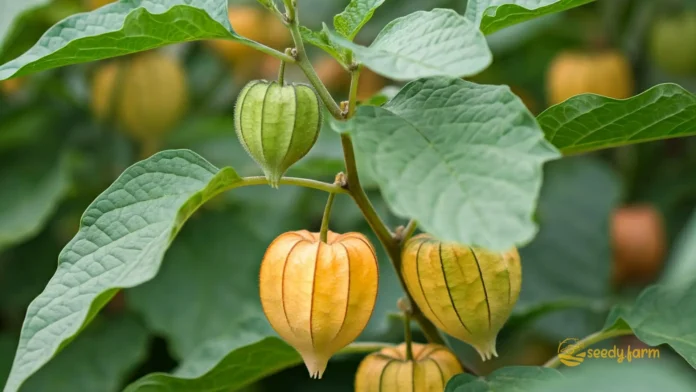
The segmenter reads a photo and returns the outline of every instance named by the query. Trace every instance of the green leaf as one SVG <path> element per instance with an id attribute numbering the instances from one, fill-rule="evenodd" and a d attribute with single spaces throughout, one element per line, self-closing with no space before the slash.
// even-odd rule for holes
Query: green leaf
<path id="1" fill-rule="evenodd" d="M 668 344 L 689 363 L 692 367 L 696 368 L 696 324 L 693 311 L 696 307 L 696 284 L 685 285 L 660 285 L 652 286 L 643 291 L 632 307 L 616 307 L 609 316 L 605 325 L 605 329 L 612 329 L 629 327 L 640 340 L 651 346 L 657 346 L 663 344 Z"/>
<path id="2" fill-rule="evenodd" d="M 272 337 L 257 339 L 251 334 L 241 337 L 236 341 L 217 342 L 231 351 L 214 367 L 200 366 L 194 363 L 184 363 L 180 376 L 162 373 L 156 373 L 145 376 L 127 387 L 124 392 L 146 391 L 151 392 L 218 392 L 236 390 L 283 369 L 300 364 L 302 360 L 295 350 L 278 338 Z M 218 357 L 220 350 L 216 344 L 211 344 L 200 351 L 196 360 L 210 363 L 216 361 L 211 361 L 207 356 Z"/>
<path id="3" fill-rule="evenodd" d="M 88 13 L 76 14 L 65 19 L 49 29 L 39 41 L 28 51 L 16 59 L 0 66 L 0 80 L 62 66 L 93 61 L 142 51 L 176 43 L 207 39 L 230 39 L 248 41 L 234 33 L 228 19 L 226 0 L 132 0 L 116 2 Z"/>
<path id="4" fill-rule="evenodd" d="M 44 162 L 37 162 L 33 160 L 15 161 L 7 165 L 0 166 L 0 251 L 6 248 L 29 238 L 37 234 L 45 224 L 69 189 L 70 185 L 69 165 L 67 159 L 60 159 L 58 163 L 48 159 Z"/>
<path id="5" fill-rule="evenodd" d="M 382 5 L 385 0 L 351 0 L 349 4 L 343 12 L 334 17 L 334 26 L 337 32 L 344 37 L 352 41 L 361 29 L 372 17 L 376 9 Z"/>
<path id="6" fill-rule="evenodd" d="M 377 73 L 395 80 L 409 80 L 423 77 L 440 76 L 461 77 L 474 75 L 485 69 L 492 62 L 492 55 L 482 34 L 473 23 L 450 9 L 435 9 L 431 11 L 419 11 L 394 20 L 385 27 L 369 47 L 358 45 L 335 34 L 331 34 L 330 39 L 337 44 L 353 52 L 358 60 Z"/>
<path id="7" fill-rule="evenodd" d="M 58 269 L 44 290 L 29 306 L 22 330 L 21 338 L 5 392 L 17 391 L 26 379 L 47 362 L 81 330 L 119 289 L 136 286 L 151 279 L 156 275 L 165 252 L 189 216 L 202 204 L 220 192 L 241 185 L 241 178 L 230 168 L 219 170 L 199 156 L 188 150 L 173 150 L 159 153 L 130 167 L 88 207 L 82 218 L 80 230 L 59 255 Z"/>
<path id="8" fill-rule="evenodd" d="M 410 82 L 394 99 L 382 107 L 365 106 L 358 108 L 356 117 L 347 125 L 352 132 L 356 147 L 379 184 L 385 199 L 397 215 L 417 220 L 422 229 L 444 240 L 477 245 L 495 249 L 503 249 L 530 241 L 537 230 L 532 217 L 541 183 L 543 163 L 558 157 L 557 151 L 547 142 L 533 117 L 518 98 L 507 87 L 479 85 L 458 79 L 430 78 Z"/>
<path id="9" fill-rule="evenodd" d="M 536 215 L 540 229 L 534 240 L 520 251 L 524 276 L 519 304 L 523 306 L 535 306 L 552 300 L 577 299 L 598 303 L 607 300 L 610 295 L 610 287 L 612 255 L 609 230 L 611 213 L 619 201 L 621 190 L 619 179 L 609 166 L 598 160 L 585 157 L 575 157 L 553 162 L 546 166 L 543 185 Z M 586 310 L 569 310 L 559 312 L 541 321 L 541 328 L 559 338 L 582 337 L 601 328 L 604 314 L 597 315 Z"/>
<path id="10" fill-rule="evenodd" d="M 547 139 L 565 154 L 582 153 L 595 150 L 649 141 L 696 135 L 696 97 L 676 84 L 663 84 L 654 87 L 634 97 L 624 100 L 618 100 L 592 94 L 585 94 L 573 97 L 562 103 L 551 107 L 538 116 L 538 120 L 545 132 Z"/>
<path id="11" fill-rule="evenodd" d="M 16 20 L 18 20 L 22 14 L 24 14 L 34 9 L 42 6 L 48 3 L 50 0 L 28 0 L 20 1 L 4 0 L 1 4 L 2 11 L 0 14 L 0 49 L 4 46 L 5 40 Z"/>
<path id="12" fill-rule="evenodd" d="M 273 333 L 263 314 L 258 293 L 258 276 L 260 265 L 267 243 L 252 232 L 241 218 L 241 207 L 225 211 L 202 212 L 193 217 L 171 248 L 157 277 L 151 281 L 126 293 L 129 307 L 139 312 L 146 321 L 150 329 L 167 338 L 174 355 L 179 358 L 185 358 L 208 340 L 215 339 L 246 330 L 269 335 Z"/>
<path id="13" fill-rule="evenodd" d="M 548 14 L 560 12 L 593 2 L 595 0 L 469 0 L 465 16 L 477 25 L 480 25 L 481 31 L 485 34 L 490 34 L 501 29 L 535 18 Z"/>
<path id="14" fill-rule="evenodd" d="M 58 355 L 42 369 L 28 380 L 21 390 L 26 392 L 57 391 L 84 392 L 116 392 L 121 390 L 123 380 L 146 357 L 148 350 L 148 332 L 134 317 L 121 317 L 117 318 L 101 319 L 91 325 L 68 347 Z"/>
<path id="15" fill-rule="evenodd" d="M 467 374 L 457 375 L 448 382 L 445 392 L 537 392 L 539 387 L 543 385 L 545 381 L 563 379 L 563 375 L 555 369 L 539 367 L 514 366 L 497 370 L 484 378 L 480 378 Z"/>
<path id="16" fill-rule="evenodd" d="M 333 57 L 342 64 L 346 63 L 345 49 L 342 48 L 334 43 L 329 37 L 329 30 L 327 25 L 323 23 L 323 30 L 317 32 L 303 26 L 300 26 L 300 31 L 303 41 L 321 49 Z"/>
<path id="17" fill-rule="evenodd" d="M 611 391 L 652 392 L 661 390 L 673 392 L 685 392 L 693 390 L 693 376 L 673 364 L 667 364 L 662 359 L 619 364 L 608 360 L 586 360 L 582 365 L 562 373 L 553 369 L 538 367 L 508 367 L 497 370 L 483 380 L 466 374 L 455 376 L 448 384 L 445 392 L 566 392 Z"/>

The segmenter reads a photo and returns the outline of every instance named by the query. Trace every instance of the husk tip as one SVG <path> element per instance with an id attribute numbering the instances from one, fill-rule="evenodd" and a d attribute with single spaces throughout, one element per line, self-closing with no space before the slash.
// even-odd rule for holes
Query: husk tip
<path id="1" fill-rule="evenodd" d="M 313 353 L 311 354 L 302 354 L 303 360 L 309 372 L 310 378 L 315 379 L 321 379 L 326 369 L 328 362 L 328 358 L 323 358 Z"/>

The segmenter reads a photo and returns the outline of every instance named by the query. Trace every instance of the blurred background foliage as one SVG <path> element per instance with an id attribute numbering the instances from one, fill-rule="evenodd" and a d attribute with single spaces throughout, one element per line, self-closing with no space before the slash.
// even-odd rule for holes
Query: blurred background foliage
<path id="1" fill-rule="evenodd" d="M 242 175 L 262 174 L 236 141 L 232 116 L 236 94 L 251 78 L 275 79 L 279 62 L 234 42 L 197 42 L 103 62 L 72 66 L 0 83 L 0 385 L 9 370 L 26 307 L 51 278 L 59 252 L 77 231 L 82 210 L 130 164 L 163 148 L 191 148 L 218 166 L 232 166 Z M 581 337 L 600 329 L 611 305 L 630 301 L 646 285 L 693 270 L 696 260 L 696 219 L 692 215 L 696 201 L 696 139 L 686 138 L 629 146 L 566 159 L 548 164 L 537 217 L 541 229 L 536 239 L 522 250 L 524 284 L 518 308 L 499 340 L 500 358 L 483 364 L 462 344 L 453 343 L 467 364 L 485 374 L 505 364 L 541 364 L 555 354 L 559 339 Z M 239 326 L 254 326 L 260 334 L 271 331 L 260 310 L 257 289 L 258 264 L 267 244 L 284 230 L 318 229 L 326 196 L 320 192 L 296 188 L 253 187 L 228 192 L 208 204 L 191 219 L 169 252 L 157 278 L 143 286 L 120 293 L 77 340 L 24 386 L 25 391 L 117 391 L 129 381 L 156 370 L 185 372 L 214 362 L 247 337 L 238 334 Z M 488 37 L 495 59 L 493 66 L 470 80 L 480 83 L 509 85 L 535 115 L 574 94 L 594 92 L 618 98 L 630 97 L 660 82 L 676 82 L 696 92 L 696 41 L 685 37 L 696 37 L 696 3 L 684 1 L 613 0 L 600 2 L 505 29 Z M 0 64 L 18 56 L 34 43 L 48 27 L 68 15 L 97 7 L 109 1 L 53 0 L 23 15 L 0 50 Z M 335 359 L 321 383 L 311 382 L 302 366 L 286 370 L 255 385 L 248 390 L 352 391 L 352 378 L 360 358 L 346 357 Z M 362 339 L 398 342 L 403 338 L 395 304 L 401 290 L 382 249 L 379 304 Z M 290 44 L 288 33 L 253 1 L 231 1 L 230 18 L 236 32 L 280 50 Z M 343 165 L 339 139 L 327 124 L 311 153 L 288 174 L 331 181 Z M 388 21 L 416 10 L 445 7 L 464 12 L 465 0 L 386 1 L 356 40 L 367 45 Z M 321 78 L 337 97 L 345 97 L 349 75 L 333 60 L 312 47 L 311 56 Z M 316 30 L 344 8 L 348 1 L 300 0 L 303 24 Z M 370 231 L 348 197 L 338 197 L 331 224 L 333 231 Z M 380 102 L 398 91 L 398 85 L 369 72 L 361 80 L 359 99 Z M 375 189 L 369 190 L 374 203 L 392 227 L 404 223 L 391 215 Z M 301 73 L 290 66 L 288 80 L 302 81 Z"/>

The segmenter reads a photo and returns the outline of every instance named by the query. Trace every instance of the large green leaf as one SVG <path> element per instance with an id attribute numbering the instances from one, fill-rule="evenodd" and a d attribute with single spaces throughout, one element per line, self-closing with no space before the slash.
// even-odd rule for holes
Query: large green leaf
<path id="1" fill-rule="evenodd" d="M 483 35 L 472 22 L 452 10 L 437 9 L 430 11 L 419 11 L 393 21 L 386 26 L 368 48 L 351 42 L 335 34 L 330 35 L 332 41 L 354 52 L 357 59 L 375 72 L 395 80 L 409 80 L 422 77 L 439 76 L 461 77 L 474 75 L 486 68 L 492 62 L 492 56 Z"/>
<path id="2" fill-rule="evenodd" d="M 337 32 L 349 40 L 353 40 L 360 30 L 372 17 L 376 9 L 383 4 L 385 0 L 351 0 L 349 4 L 343 12 L 334 17 L 334 26 Z"/>
<path id="3" fill-rule="evenodd" d="M 262 312 L 258 291 L 258 275 L 261 261 L 267 244 L 246 227 L 242 219 L 241 208 L 236 208 L 226 211 L 210 211 L 194 216 L 173 245 L 157 277 L 150 282 L 127 292 L 129 306 L 141 313 L 152 330 L 167 338 L 174 355 L 180 358 L 186 358 L 206 341 L 249 330 L 271 335 L 272 331 Z"/>
<path id="4" fill-rule="evenodd" d="M 531 243 L 520 250 L 524 276 L 519 304 L 523 306 L 531 306 L 561 299 L 571 299 L 598 302 L 607 300 L 610 294 L 611 263 L 612 255 L 610 244 L 609 222 L 612 211 L 619 200 L 621 188 L 616 174 L 601 161 L 584 157 L 575 157 L 553 162 L 547 165 L 536 217 L 540 227 L 539 233 Z M 605 314 L 598 315 L 582 310 L 568 310 L 559 312 L 541 321 L 540 327 L 559 338 L 574 337 L 580 338 L 600 328 Z"/>
<path id="5" fill-rule="evenodd" d="M 652 392 L 660 390 L 675 392 L 685 392 L 693 390 L 694 377 L 678 368 L 660 361 L 640 362 L 634 362 L 630 364 L 606 363 L 610 360 L 596 360 L 592 363 L 587 361 L 577 368 L 570 369 L 562 374 L 553 369 L 538 367 L 510 367 L 497 370 L 485 378 L 480 379 L 467 374 L 455 376 L 448 384 L 445 392 L 565 392 L 610 391 Z"/>
<path id="6" fill-rule="evenodd" d="M 236 390 L 283 369 L 300 364 L 302 360 L 295 350 L 279 339 L 274 337 L 260 338 L 251 334 L 246 334 L 237 338 L 223 341 L 214 341 L 210 344 L 201 348 L 192 361 L 186 362 L 175 374 L 155 373 L 146 376 L 135 382 L 126 388 L 124 392 L 132 392 L 141 391 L 146 392 L 219 392 Z M 224 350 L 226 354 L 220 355 Z"/>
<path id="7" fill-rule="evenodd" d="M 53 212 L 68 190 L 70 185 L 69 166 L 65 158 L 56 163 L 50 160 L 43 161 L 26 160 L 12 162 L 8 165 L 0 166 L 0 251 L 7 247 L 24 240 L 38 233 Z"/>
<path id="8" fill-rule="evenodd" d="M 696 97 L 676 84 L 663 84 L 654 87 L 641 94 L 626 100 L 618 100 L 592 94 L 585 94 L 573 97 L 562 103 L 551 107 L 539 115 L 538 119 L 549 141 L 566 154 L 580 153 L 648 141 L 696 135 Z"/>
<path id="9" fill-rule="evenodd" d="M 551 380 L 562 379 L 563 377 L 557 370 L 548 368 L 518 366 L 520 367 L 508 367 L 495 371 L 483 379 L 467 374 L 462 374 L 454 377 L 448 382 L 445 392 L 535 392 L 547 381 Z"/>
<path id="10" fill-rule="evenodd" d="M 647 288 L 638 298 L 632 307 L 616 307 L 609 316 L 605 325 L 605 329 L 630 329 L 640 340 L 649 345 L 653 346 L 668 344 L 688 362 L 691 366 L 696 368 L 696 324 L 693 309 L 696 309 L 696 284 L 692 283 L 688 285 L 658 285 Z"/>
<path id="11" fill-rule="evenodd" d="M 490 34 L 501 29 L 538 17 L 549 14 L 563 11 L 589 3 L 595 0 L 469 0 L 465 16 L 477 25 L 480 25 L 481 31 L 485 34 Z"/>
<path id="12" fill-rule="evenodd" d="M 353 136 L 357 150 L 362 154 L 380 186 L 384 197 L 397 215 L 416 219 L 424 230 L 444 240 L 501 249 L 530 241 L 537 230 L 532 217 L 541 183 L 543 163 L 559 156 L 557 151 L 547 142 L 533 117 L 518 98 L 506 86 L 484 86 L 458 79 L 432 78 L 418 80 L 409 84 L 391 101 L 382 107 L 359 107 L 355 118 L 346 125 Z"/>
<path id="13" fill-rule="evenodd" d="M 226 0 L 130 0 L 116 2 L 88 13 L 76 14 L 65 19 L 49 29 L 37 43 L 26 53 L 0 67 L 0 80 L 12 77 L 67 65 L 86 62 L 134 53 L 175 43 L 206 39 L 227 39 L 246 40 L 234 33 L 228 19 Z"/>
<path id="14" fill-rule="evenodd" d="M 80 230 L 59 255 L 58 269 L 44 290 L 29 306 L 23 326 L 19 345 L 5 392 L 17 391 L 24 381 L 48 361 L 81 330 L 119 289 L 136 286 L 151 279 L 156 275 L 165 252 L 185 221 L 200 205 L 225 189 L 241 185 L 241 178 L 230 168 L 220 170 L 187 149 L 162 152 L 130 167 L 88 207 L 82 218 Z"/>
<path id="15" fill-rule="evenodd" d="M 52 392 L 59 391 L 82 392 L 116 392 L 121 390 L 124 378 L 146 357 L 148 349 L 148 332 L 134 317 L 120 317 L 99 320 L 93 324 L 68 347 L 26 382 L 20 391 L 33 392 Z"/>

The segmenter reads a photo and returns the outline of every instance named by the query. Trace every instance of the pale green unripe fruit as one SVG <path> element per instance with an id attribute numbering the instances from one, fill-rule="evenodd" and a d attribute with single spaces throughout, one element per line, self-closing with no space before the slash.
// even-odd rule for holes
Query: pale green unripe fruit
<path id="1" fill-rule="evenodd" d="M 252 81 L 240 92 L 235 111 L 235 126 L 238 138 L 251 157 L 261 166 L 271 186 L 278 187 L 280 180 L 289 167 L 298 161 L 308 153 L 316 141 L 322 124 L 322 114 L 319 100 L 314 90 L 309 86 L 301 84 L 282 85 L 277 82 Z"/>

